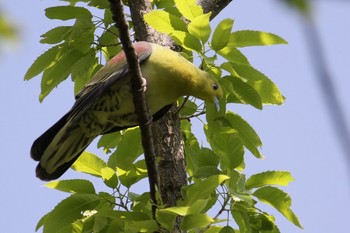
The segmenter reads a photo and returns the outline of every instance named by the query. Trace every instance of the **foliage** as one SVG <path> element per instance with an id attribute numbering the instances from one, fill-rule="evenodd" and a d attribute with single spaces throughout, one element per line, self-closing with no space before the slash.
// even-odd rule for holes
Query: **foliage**
<path id="1" fill-rule="evenodd" d="M 5 16 L 1 10 L 0 11 L 0 52 L 4 46 L 4 42 L 6 42 L 13 41 L 17 39 L 17 30 L 15 26 L 11 24 L 8 18 L 6 17 Z"/>
<path id="2" fill-rule="evenodd" d="M 187 100 L 180 111 L 180 115 L 184 119 L 181 123 L 185 147 L 187 168 L 190 184 L 183 188 L 183 197 L 176 206 L 167 208 L 159 206 L 157 213 L 157 222 L 165 229 L 172 230 L 178 215 L 183 216 L 180 229 L 191 232 L 279 232 L 273 216 L 259 209 L 255 204 L 262 202 L 272 206 L 296 226 L 301 227 L 299 220 L 290 208 L 291 202 L 289 195 L 275 186 L 284 186 L 294 180 L 288 171 L 265 171 L 246 178 L 245 172 L 244 154 L 247 150 L 257 158 L 264 158 L 259 149 L 263 144 L 253 128 L 239 115 L 225 109 L 228 104 L 246 104 L 261 110 L 265 104 L 281 105 L 285 99 L 275 84 L 262 73 L 251 66 L 248 60 L 239 48 L 249 46 L 263 46 L 287 43 L 282 38 L 271 33 L 250 30 L 232 31 L 234 22 L 232 19 L 223 19 L 213 31 L 209 22 L 210 13 L 204 14 L 202 8 L 195 4 L 195 0 L 177 0 L 173 1 L 153 0 L 155 10 L 145 15 L 146 22 L 158 31 L 168 34 L 171 38 L 184 48 L 184 54 L 192 60 L 195 53 L 202 61 L 201 67 L 217 78 L 225 91 L 220 112 L 216 112 L 209 102 L 204 109 L 202 103 L 193 99 Z M 44 232 L 150 232 L 157 231 L 159 226 L 152 218 L 150 198 L 148 192 L 140 193 L 131 192 L 135 184 L 147 176 L 145 161 L 141 158 L 142 152 L 139 129 L 133 128 L 124 131 L 102 136 L 97 144 L 109 155 L 108 161 L 104 161 L 94 154 L 85 151 L 71 168 L 96 177 L 105 184 L 107 191 L 96 192 L 96 185 L 87 180 L 65 180 L 48 182 L 47 187 L 70 193 L 70 196 L 61 202 L 38 222 L 37 230 L 42 227 Z M 90 0 L 66 0 L 69 5 L 46 8 L 46 16 L 51 19 L 72 20 L 74 25 L 56 27 L 42 35 L 41 43 L 52 44 L 50 48 L 36 59 L 25 75 L 28 80 L 42 73 L 40 102 L 60 83 L 70 76 L 75 84 L 75 94 L 89 80 L 100 67 L 97 55 L 101 50 L 107 59 L 120 51 L 118 36 L 108 8 L 104 1 Z M 200 146 L 188 120 L 206 112 L 206 122 L 202 121 L 205 134 L 210 148 Z M 101 14 L 102 18 L 93 15 L 89 9 Z M 234 221 L 239 228 L 235 230 L 229 221 Z M 77 2 L 82 5 L 86 4 L 90 7 L 77 6 Z M 211 215 L 208 210 L 217 213 Z M 187 20 L 188 24 L 183 21 L 183 17 Z"/>

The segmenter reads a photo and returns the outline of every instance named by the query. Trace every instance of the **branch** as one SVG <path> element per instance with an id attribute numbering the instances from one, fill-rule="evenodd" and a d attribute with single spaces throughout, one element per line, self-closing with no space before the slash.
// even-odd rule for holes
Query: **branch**
<path id="1" fill-rule="evenodd" d="M 304 24 L 302 24 L 304 32 L 306 42 L 308 43 L 309 52 L 311 56 L 315 72 L 318 77 L 318 79 L 322 93 L 325 97 L 324 99 L 329 111 L 331 119 L 334 125 L 335 131 L 338 137 L 338 140 L 342 149 L 348 164 L 346 165 L 350 166 L 350 129 L 347 123 L 346 115 L 341 105 L 335 83 L 326 60 L 326 54 L 325 56 L 320 36 L 315 24 L 311 18 L 304 18 L 306 19 Z"/>
<path id="2" fill-rule="evenodd" d="M 155 219 L 157 201 L 156 198 L 156 184 L 158 187 L 158 174 L 155 157 L 155 151 L 151 127 L 152 119 L 149 114 L 145 96 L 142 86 L 143 86 L 142 77 L 137 55 L 130 39 L 129 28 L 123 12 L 123 5 L 121 0 L 110 0 L 110 7 L 112 14 L 120 35 L 120 40 L 123 46 L 127 61 L 131 78 L 133 97 L 134 104 L 140 127 L 145 158 L 148 173 L 150 189 L 150 194 L 152 202 L 152 210 L 153 218 Z"/>
<path id="3" fill-rule="evenodd" d="M 219 0 L 215 1 L 211 0 L 197 0 L 197 4 L 203 7 L 204 13 L 212 12 L 210 19 L 211 20 L 219 14 L 232 0 Z"/>

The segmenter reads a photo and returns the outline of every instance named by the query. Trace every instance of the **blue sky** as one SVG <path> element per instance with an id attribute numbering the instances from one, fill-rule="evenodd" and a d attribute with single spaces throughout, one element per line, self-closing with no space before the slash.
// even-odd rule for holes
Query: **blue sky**
<path id="1" fill-rule="evenodd" d="M 276 33 L 288 41 L 290 45 L 284 45 L 269 47 L 254 47 L 242 49 L 253 65 L 273 80 L 280 88 L 287 99 L 283 106 L 266 106 L 263 111 L 244 106 L 231 105 L 230 109 L 239 113 L 257 130 L 264 143 L 262 150 L 266 160 L 258 160 L 247 154 L 247 175 L 267 170 L 287 170 L 292 172 L 296 180 L 284 189 L 291 195 L 293 200 L 292 209 L 298 216 L 305 229 L 301 231 L 283 218 L 280 214 L 276 213 L 277 223 L 283 233 L 299 232 L 314 233 L 343 232 L 350 207 L 350 166 L 346 161 L 336 137 L 315 73 L 310 61 L 310 57 L 301 26 L 302 21 L 298 14 L 276 1 L 270 0 L 261 1 L 245 0 L 236 0 L 214 21 L 229 17 L 235 19 L 234 30 L 245 29 L 254 29 Z M 29 152 L 32 141 L 45 130 L 70 108 L 73 103 L 72 84 L 61 84 L 41 105 L 38 101 L 40 82 L 39 76 L 30 82 L 23 81 L 23 76 L 36 57 L 49 48 L 39 43 L 39 36 L 60 23 L 45 19 L 44 9 L 60 2 L 56 1 L 1 1 L 0 6 L 21 30 L 19 41 L 13 48 L 2 52 L 0 56 L 0 87 L 1 109 L 0 134 L 2 165 L 0 170 L 1 200 L 2 205 L 1 218 L 2 231 L 7 233 L 33 232 L 38 220 L 67 195 L 41 186 L 46 184 L 35 178 L 34 171 L 36 163 L 30 159 Z M 349 93 L 350 79 L 348 74 L 350 47 L 350 31 L 348 27 L 350 20 L 350 5 L 344 1 L 314 1 L 316 23 L 321 35 L 328 64 L 336 85 L 337 91 L 346 115 L 348 125 L 350 114 Z M 69 172 L 62 178 L 70 178 L 77 175 Z M 262 209 L 270 211 L 267 206 L 261 205 Z"/>

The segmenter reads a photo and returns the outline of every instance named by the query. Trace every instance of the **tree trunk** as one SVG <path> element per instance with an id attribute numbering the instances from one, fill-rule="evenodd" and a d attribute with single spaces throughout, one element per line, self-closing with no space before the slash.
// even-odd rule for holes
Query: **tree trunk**
<path id="1" fill-rule="evenodd" d="M 181 198 L 181 187 L 187 184 L 187 179 L 185 156 L 181 132 L 179 116 L 178 116 L 176 106 L 173 106 L 163 117 L 152 125 L 155 145 L 155 149 L 158 159 L 158 171 L 160 183 L 160 187 L 158 187 L 162 201 L 162 204 L 168 207 L 176 205 L 176 201 Z M 135 37 L 137 41 L 147 41 L 157 43 L 175 50 L 179 51 L 179 47 L 167 36 L 154 30 L 145 23 L 143 19 L 143 15 L 151 10 L 151 4 L 149 0 L 141 0 L 139 1 L 129 1 L 130 10 L 135 30 Z M 197 3 L 202 6 L 205 12 L 213 11 L 212 18 L 214 17 L 233 0 L 219 0 L 215 1 L 209 0 L 197 0 Z M 180 232 L 180 218 L 175 226 L 173 232 Z"/>

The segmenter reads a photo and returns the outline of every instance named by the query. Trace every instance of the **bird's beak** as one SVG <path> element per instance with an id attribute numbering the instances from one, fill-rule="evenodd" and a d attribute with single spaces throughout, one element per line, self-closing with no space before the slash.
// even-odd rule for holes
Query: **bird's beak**
<path id="1" fill-rule="evenodd" d="M 217 96 L 214 96 L 214 102 L 216 110 L 218 113 L 220 110 L 220 104 L 219 100 Z"/>

